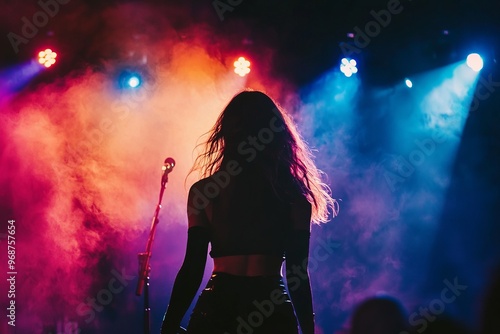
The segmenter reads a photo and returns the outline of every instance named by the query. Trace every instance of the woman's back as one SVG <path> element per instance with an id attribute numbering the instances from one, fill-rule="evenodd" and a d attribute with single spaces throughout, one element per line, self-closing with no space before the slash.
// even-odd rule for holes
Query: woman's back
<path id="1" fill-rule="evenodd" d="M 283 256 L 285 238 L 290 226 L 290 204 L 276 195 L 271 185 L 259 171 L 246 169 L 240 174 L 233 177 L 227 187 L 221 190 L 220 195 L 214 198 L 212 202 L 212 218 L 210 225 L 212 236 L 212 246 L 211 257 L 234 255 L 262 254 Z"/>
<path id="2" fill-rule="evenodd" d="M 220 188 L 218 195 L 212 198 L 206 209 L 210 233 L 211 249 L 210 255 L 214 258 L 214 271 L 230 273 L 236 275 L 256 276 L 263 275 L 278 275 L 292 228 L 293 220 L 291 213 L 292 203 L 301 197 L 300 192 L 289 185 L 277 184 L 272 185 L 263 172 L 254 166 L 246 165 L 239 174 L 231 177 L 224 188 Z M 213 178 L 206 178 L 199 182 L 198 187 L 205 190 L 208 183 L 213 182 Z M 302 202 L 306 205 L 310 205 L 304 197 Z"/>

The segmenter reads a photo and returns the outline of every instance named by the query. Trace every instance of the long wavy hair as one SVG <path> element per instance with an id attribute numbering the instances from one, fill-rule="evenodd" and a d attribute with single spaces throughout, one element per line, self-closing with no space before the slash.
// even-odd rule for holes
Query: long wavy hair
<path id="1" fill-rule="evenodd" d="M 207 133 L 208 139 L 203 144 L 203 151 L 196 159 L 190 173 L 199 170 L 201 177 L 208 177 L 218 172 L 227 161 L 233 160 L 247 165 L 251 163 L 259 166 L 273 185 L 277 183 L 282 171 L 288 174 L 303 194 L 312 205 L 312 211 L 311 222 L 316 224 L 327 222 L 331 211 L 333 218 L 338 212 L 338 202 L 332 198 L 330 188 L 322 180 L 323 172 L 316 167 L 311 150 L 299 134 L 293 121 L 268 95 L 258 91 L 245 90 L 234 97 L 221 113 L 212 129 Z M 247 160 L 243 159 L 243 154 L 250 154 Z"/>

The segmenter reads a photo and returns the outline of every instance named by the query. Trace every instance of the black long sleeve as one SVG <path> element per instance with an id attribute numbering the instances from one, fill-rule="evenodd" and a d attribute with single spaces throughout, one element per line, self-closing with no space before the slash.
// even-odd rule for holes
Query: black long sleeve
<path id="1" fill-rule="evenodd" d="M 205 268 L 209 239 L 209 233 L 207 228 L 199 226 L 195 226 L 188 229 L 188 237 L 185 257 L 182 265 L 176 277 L 172 291 L 170 302 L 163 320 L 161 330 L 161 334 L 177 334 L 183 317 L 191 304 L 202 281 Z"/>
<path id="2" fill-rule="evenodd" d="M 308 271 L 309 242 L 310 236 L 310 232 L 306 230 L 293 230 L 290 237 L 289 246 L 286 252 L 286 267 L 287 285 L 299 324 L 303 334 L 314 334 L 314 318 L 312 296 Z"/>

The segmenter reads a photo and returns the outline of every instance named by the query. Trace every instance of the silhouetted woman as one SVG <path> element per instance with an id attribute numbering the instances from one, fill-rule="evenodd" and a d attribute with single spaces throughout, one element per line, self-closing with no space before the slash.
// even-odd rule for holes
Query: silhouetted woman
<path id="1" fill-rule="evenodd" d="M 321 173 L 313 163 L 309 149 L 297 132 L 291 119 L 264 93 L 256 91 L 244 91 L 234 97 L 220 115 L 207 140 L 204 153 L 197 158 L 193 170 L 200 170 L 203 178 L 191 187 L 188 196 L 188 238 L 185 258 L 174 284 L 170 302 L 163 321 L 162 334 L 177 333 L 182 319 L 194 298 L 203 278 L 209 242 L 214 263 L 213 274 L 198 300 L 191 316 L 187 330 L 189 334 L 266 333 L 273 334 L 284 333 L 289 334 L 298 333 L 298 324 L 304 334 L 314 333 L 314 316 L 309 276 L 307 271 L 311 223 L 327 222 L 329 212 L 336 214 L 336 202 L 329 196 L 329 189 L 321 180 Z M 284 259 L 290 299 L 286 292 L 281 273 Z"/>

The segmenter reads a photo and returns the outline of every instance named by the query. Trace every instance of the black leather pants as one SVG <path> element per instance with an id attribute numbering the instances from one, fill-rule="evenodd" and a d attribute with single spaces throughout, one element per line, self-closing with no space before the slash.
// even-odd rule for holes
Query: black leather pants
<path id="1" fill-rule="evenodd" d="M 236 276 L 224 273 L 214 273 L 199 298 L 191 316 L 187 330 L 189 334 L 298 334 L 297 324 L 292 305 L 280 276 L 260 276 L 256 277 Z"/>

